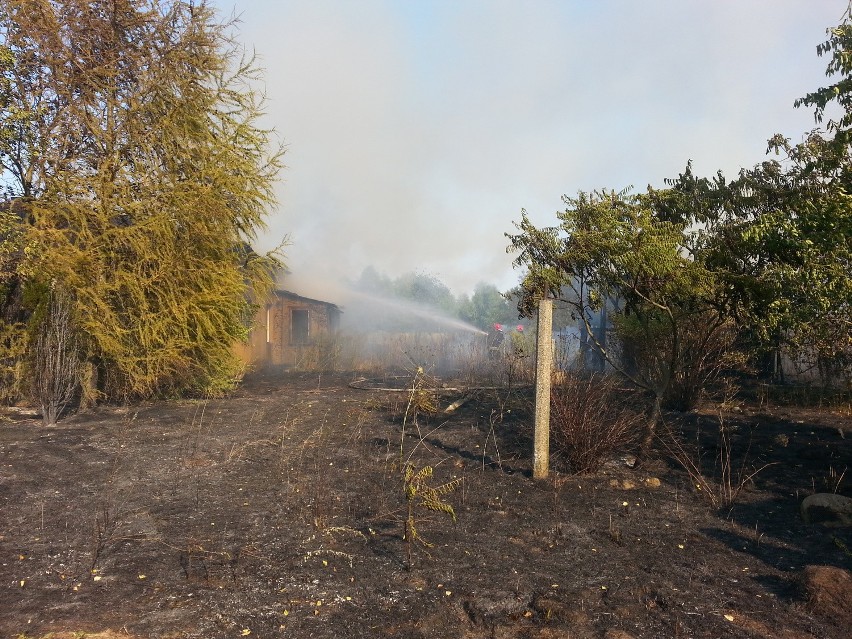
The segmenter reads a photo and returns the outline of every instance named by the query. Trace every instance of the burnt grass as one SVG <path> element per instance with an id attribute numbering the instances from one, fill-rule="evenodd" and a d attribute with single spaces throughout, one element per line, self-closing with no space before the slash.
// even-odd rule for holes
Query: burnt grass
<path id="1" fill-rule="evenodd" d="M 128 637 L 335 637 L 596 638 L 719 637 L 838 638 L 852 636 L 851 620 L 815 616 L 803 602 L 796 582 L 807 564 L 852 568 L 851 531 L 807 525 L 799 517 L 800 500 L 814 492 L 850 493 L 852 446 L 849 406 L 819 409 L 747 402 L 724 418 L 740 451 L 749 440 L 753 466 L 773 463 L 748 483 L 731 510 L 714 511 L 661 446 L 649 460 L 631 469 L 617 456 L 592 476 L 571 476 L 555 452 L 549 480 L 531 478 L 532 416 L 529 391 L 482 391 L 451 415 L 422 413 L 406 420 L 407 393 L 351 388 L 354 375 L 289 374 L 252 377 L 229 398 L 94 408 L 45 429 L 36 418 L 6 417 L 0 424 L 0 629 L 2 637 Z M 410 569 L 403 534 L 406 509 L 400 462 L 400 450 L 418 467 L 433 466 L 433 486 L 462 478 L 461 487 L 444 497 L 458 516 L 416 509 L 417 531 L 431 546 L 415 543 Z M 665 418 L 713 459 L 719 417 L 710 409 Z M 442 407 L 460 396 L 449 392 L 441 397 Z"/>

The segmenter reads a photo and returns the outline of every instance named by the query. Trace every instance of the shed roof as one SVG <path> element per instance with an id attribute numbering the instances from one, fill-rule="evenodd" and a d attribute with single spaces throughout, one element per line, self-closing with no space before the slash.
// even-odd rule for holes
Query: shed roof
<path id="1" fill-rule="evenodd" d="M 274 292 L 277 297 L 325 305 L 338 311 L 338 312 L 342 312 L 341 308 L 337 305 L 331 302 L 310 298 L 294 293 L 294 292 L 282 289 L 276 289 Z"/>

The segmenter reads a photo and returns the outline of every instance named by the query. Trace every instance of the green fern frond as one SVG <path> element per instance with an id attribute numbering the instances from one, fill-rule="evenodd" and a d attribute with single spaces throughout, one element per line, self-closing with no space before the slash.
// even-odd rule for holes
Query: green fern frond
<path id="1" fill-rule="evenodd" d="M 412 483 L 424 484 L 426 480 L 432 477 L 433 472 L 433 468 L 430 466 L 425 466 L 412 477 Z"/>
<path id="2" fill-rule="evenodd" d="M 455 491 L 460 487 L 462 482 L 461 478 L 457 478 L 440 486 L 434 488 L 435 492 L 439 495 L 443 496 Z"/>
<path id="3" fill-rule="evenodd" d="M 438 486 L 429 486 L 428 481 L 433 475 L 433 468 L 427 465 L 418 470 L 412 462 L 408 461 L 403 466 L 404 493 L 408 506 L 408 516 L 405 522 L 403 538 L 408 544 L 408 567 L 412 565 L 411 553 L 412 545 L 415 541 L 419 541 L 426 549 L 434 546 L 420 536 L 415 524 L 415 512 L 417 506 L 431 511 L 444 513 L 452 517 L 453 521 L 457 519 L 456 514 L 451 504 L 443 501 L 442 497 L 456 490 L 461 485 L 462 480 L 457 478 Z"/>
<path id="4" fill-rule="evenodd" d="M 425 499 L 420 502 L 420 505 L 429 510 L 437 512 L 443 512 L 451 516 L 454 522 L 457 518 L 453 508 L 451 505 L 441 501 L 429 500 Z"/>
<path id="5" fill-rule="evenodd" d="M 425 482 L 423 481 L 432 476 L 433 470 L 432 466 L 424 466 L 418 472 L 412 462 L 406 462 L 404 466 L 404 481 L 407 483 L 415 483 L 419 484 Z"/>

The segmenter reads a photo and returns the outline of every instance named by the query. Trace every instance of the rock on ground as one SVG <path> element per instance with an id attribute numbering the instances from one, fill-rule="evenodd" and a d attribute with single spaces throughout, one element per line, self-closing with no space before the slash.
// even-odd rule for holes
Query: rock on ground
<path id="1" fill-rule="evenodd" d="M 818 493 L 804 498 L 801 507 L 802 517 L 806 523 L 819 524 L 831 527 L 841 527 L 852 526 L 852 498 L 832 493 Z"/>
<path id="2" fill-rule="evenodd" d="M 852 574 L 848 571 L 838 567 L 810 565 L 805 567 L 800 578 L 800 587 L 806 602 L 807 609 L 813 613 L 826 618 L 838 626 L 852 628 L 852 612 L 849 607 L 852 600 Z"/>

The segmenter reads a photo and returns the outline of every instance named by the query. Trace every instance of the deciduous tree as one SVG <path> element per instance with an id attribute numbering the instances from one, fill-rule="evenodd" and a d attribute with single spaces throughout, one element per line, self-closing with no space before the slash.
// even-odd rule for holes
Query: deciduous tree
<path id="1" fill-rule="evenodd" d="M 726 293 L 727 312 L 761 350 L 776 354 L 782 347 L 799 362 L 811 364 L 827 378 L 852 378 L 852 246 L 852 94 L 852 25 L 848 9 L 840 25 L 828 31 L 828 40 L 817 47 L 818 54 L 830 56 L 826 73 L 831 83 L 796 101 L 796 106 L 814 107 L 816 122 L 826 126 L 808 133 L 800 144 L 778 135 L 769 140 L 770 158 L 750 169 L 742 169 L 736 179 L 727 182 L 719 175 L 711 179 L 697 179 L 689 169 L 670 183 L 681 203 L 687 203 L 704 228 L 703 237 L 707 243 L 707 265 L 716 275 Z M 826 122 L 832 107 L 839 107 Z M 776 375 L 784 372 L 775 366 Z"/>
<path id="2" fill-rule="evenodd" d="M 726 329 L 725 319 L 719 312 L 719 290 L 714 275 L 703 262 L 702 244 L 694 235 L 691 218 L 677 219 L 661 210 L 660 202 L 670 202 L 670 195 L 651 192 L 640 195 L 604 191 L 563 198 L 567 208 L 558 214 L 559 226 L 537 229 L 523 211 L 518 234 L 510 235 L 510 250 L 518 253 L 515 264 L 527 270 L 518 311 L 530 315 L 538 298 L 546 291 L 570 307 L 584 327 L 597 352 L 614 368 L 637 386 L 651 393 L 655 403 L 642 444 L 648 450 L 663 404 L 682 409 L 693 406 L 702 387 L 718 369 L 719 357 L 709 357 L 709 349 L 725 349 L 727 341 L 721 338 Z M 618 339 L 607 344 L 593 325 L 593 316 L 607 305 Z"/>
<path id="3" fill-rule="evenodd" d="M 473 295 L 464 304 L 460 304 L 460 317 L 483 330 L 489 330 L 494 323 L 507 323 L 515 315 L 507 298 L 502 295 L 495 285 L 481 282 L 476 285 Z"/>

